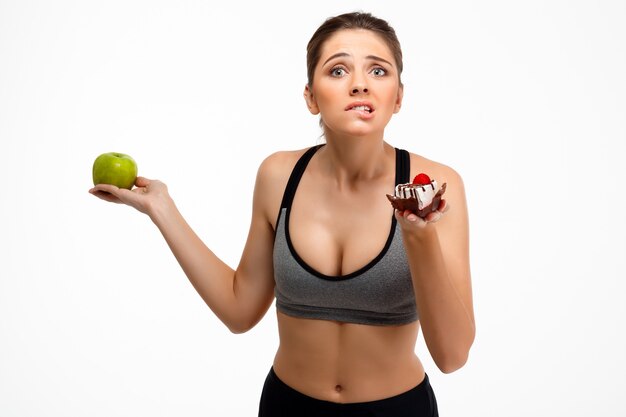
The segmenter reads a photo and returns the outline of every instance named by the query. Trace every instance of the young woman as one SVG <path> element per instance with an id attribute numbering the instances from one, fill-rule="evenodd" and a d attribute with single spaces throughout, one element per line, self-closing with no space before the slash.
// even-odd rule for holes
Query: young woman
<path id="1" fill-rule="evenodd" d="M 162 182 L 139 177 L 132 191 L 101 184 L 89 191 L 103 200 L 127 204 L 148 215 L 158 227 L 193 286 L 216 315 L 235 333 L 245 332 L 260 321 L 276 297 L 280 344 L 262 392 L 259 416 L 436 416 L 437 403 L 422 364 L 414 352 L 420 326 L 432 358 L 442 372 L 451 373 L 465 364 L 475 333 L 470 277 L 467 210 L 462 179 L 452 168 L 393 147 L 384 140 L 384 131 L 393 114 L 399 112 L 403 97 L 401 49 L 393 29 L 384 21 L 365 13 L 350 13 L 330 18 L 318 28 L 307 46 L 308 82 L 303 93 L 309 112 L 319 116 L 327 143 L 306 150 L 278 152 L 265 159 L 257 172 L 249 236 L 236 271 L 230 268 L 207 248 L 181 216 Z M 409 212 L 394 211 L 386 197 L 398 183 L 409 182 L 420 171 L 448 186 L 438 210 L 423 219 Z"/>

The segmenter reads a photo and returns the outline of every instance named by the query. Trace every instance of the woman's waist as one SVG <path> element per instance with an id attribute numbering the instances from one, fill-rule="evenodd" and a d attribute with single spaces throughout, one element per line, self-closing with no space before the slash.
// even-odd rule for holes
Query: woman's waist
<path id="1" fill-rule="evenodd" d="M 389 327 L 355 325 L 325 321 L 296 319 L 279 315 L 280 345 L 274 361 L 274 369 L 279 378 L 294 389 L 315 398 L 338 402 L 358 402 L 375 400 L 389 397 L 406 391 L 418 385 L 424 378 L 423 366 L 415 354 L 415 341 L 418 329 L 416 324 Z"/>
<path id="2" fill-rule="evenodd" d="M 314 398 L 329 401 L 343 403 L 374 401 L 391 397 L 406 392 L 419 384 L 424 378 L 425 374 L 423 366 L 415 354 L 409 357 L 371 359 L 367 360 L 357 355 L 340 359 L 334 357 L 330 358 L 323 355 L 312 355 L 292 354 L 287 350 L 279 348 L 273 364 L 274 371 L 280 380 L 297 391 Z"/>

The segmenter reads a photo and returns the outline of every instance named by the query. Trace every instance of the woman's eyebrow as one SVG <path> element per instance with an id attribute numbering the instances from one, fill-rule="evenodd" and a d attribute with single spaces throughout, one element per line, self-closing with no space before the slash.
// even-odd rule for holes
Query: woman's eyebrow
<path id="1" fill-rule="evenodd" d="M 390 62 L 380 57 L 373 55 L 369 55 L 365 58 L 367 59 L 376 61 L 380 61 L 385 63 L 389 65 L 389 66 L 393 66 Z"/>
<path id="2" fill-rule="evenodd" d="M 338 52 L 340 53 L 336 53 L 329 57 L 323 64 L 324 67 L 329 61 L 330 61 L 336 58 L 341 57 L 346 57 L 351 55 L 345 52 Z"/>
<path id="3" fill-rule="evenodd" d="M 341 57 L 348 57 L 351 55 L 345 52 L 340 52 L 335 54 L 334 54 L 327 59 L 322 66 L 326 65 L 328 62 L 336 58 Z M 369 55 L 365 57 L 367 58 L 366 59 L 383 62 L 391 66 L 393 66 L 390 62 L 380 57 L 373 55 Z"/>

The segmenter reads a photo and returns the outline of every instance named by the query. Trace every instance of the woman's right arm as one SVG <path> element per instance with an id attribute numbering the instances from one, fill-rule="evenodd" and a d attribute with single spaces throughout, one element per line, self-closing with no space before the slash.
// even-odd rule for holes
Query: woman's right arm
<path id="1" fill-rule="evenodd" d="M 102 184 L 92 188 L 90 192 L 103 200 L 127 204 L 148 215 L 159 229 L 177 260 L 190 281 L 199 294 L 214 313 L 234 333 L 242 333 L 253 327 L 264 315 L 272 303 L 274 294 L 273 262 L 272 257 L 274 234 L 271 218 L 276 216 L 282 192 L 286 183 L 280 164 L 275 163 L 277 159 L 270 157 L 264 161 L 258 171 L 253 198 L 253 214 L 248 238 L 238 267 L 235 271 L 217 257 L 202 241 L 195 233 L 180 213 L 162 182 L 139 177 L 132 191 Z"/>

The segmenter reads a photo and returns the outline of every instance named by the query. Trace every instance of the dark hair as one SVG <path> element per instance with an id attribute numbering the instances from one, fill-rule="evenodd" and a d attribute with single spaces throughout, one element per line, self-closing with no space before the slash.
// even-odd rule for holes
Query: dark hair
<path id="1" fill-rule="evenodd" d="M 311 38 L 307 46 L 307 70 L 308 84 L 311 88 L 313 84 L 313 77 L 315 68 L 320 59 L 322 46 L 335 32 L 346 29 L 363 29 L 372 31 L 381 36 L 392 52 L 398 69 L 398 77 L 400 82 L 400 78 L 403 68 L 401 46 L 394 30 L 386 21 L 373 16 L 369 13 L 359 12 L 352 12 L 328 18 L 316 31 Z"/>

